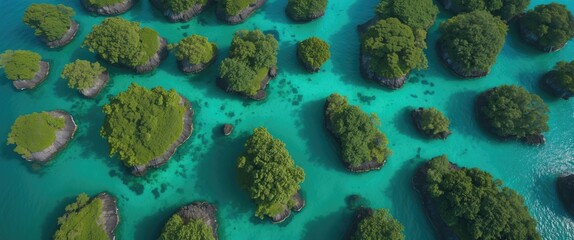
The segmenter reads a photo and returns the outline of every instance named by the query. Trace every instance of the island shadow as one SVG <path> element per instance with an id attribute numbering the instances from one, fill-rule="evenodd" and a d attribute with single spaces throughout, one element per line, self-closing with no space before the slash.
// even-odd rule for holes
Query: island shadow
<path id="1" fill-rule="evenodd" d="M 58 228 L 58 218 L 65 214 L 65 207 L 71 203 L 75 202 L 76 196 L 72 197 L 67 197 L 59 201 L 54 209 L 48 213 L 42 225 L 42 229 L 41 233 L 42 239 L 51 239 L 54 235 Z"/>
<path id="2" fill-rule="evenodd" d="M 306 223 L 301 238 L 305 240 L 328 239 L 344 239 L 345 236 L 347 236 L 353 220 L 354 211 L 344 207 L 338 209 L 335 211 L 328 214 L 317 217 Z"/>
<path id="3" fill-rule="evenodd" d="M 413 107 L 404 107 L 395 114 L 393 121 L 395 127 L 398 131 L 398 132 L 411 138 L 428 140 L 428 139 L 421 135 L 418 131 L 414 125 L 411 115 L 411 111 L 415 108 Z"/>
<path id="4" fill-rule="evenodd" d="M 151 239 L 156 239 L 159 237 L 164 226 L 172 215 L 176 213 L 181 206 L 174 206 L 172 207 L 166 207 L 159 210 L 153 214 L 145 217 L 137 223 L 136 227 L 134 230 L 134 238 L 139 240 L 148 239 L 153 240 Z"/>

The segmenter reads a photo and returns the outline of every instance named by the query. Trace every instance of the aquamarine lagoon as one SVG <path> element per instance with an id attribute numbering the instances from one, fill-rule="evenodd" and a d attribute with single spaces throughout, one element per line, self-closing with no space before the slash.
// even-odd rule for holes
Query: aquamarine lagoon
<path id="1" fill-rule="evenodd" d="M 436 235 L 412 184 L 413 173 L 420 164 L 435 156 L 446 154 L 450 161 L 464 167 L 476 167 L 488 172 L 524 197 L 526 206 L 538 223 L 537 229 L 544 239 L 574 239 L 574 218 L 567 213 L 556 193 L 556 178 L 565 172 L 574 172 L 574 102 L 556 98 L 540 88 L 540 80 L 558 61 L 574 61 L 574 41 L 570 41 L 562 50 L 552 53 L 541 52 L 521 39 L 515 22 L 511 22 L 504 47 L 488 76 L 476 79 L 460 79 L 442 63 L 435 48 L 440 23 L 453 16 L 436 1 L 441 11 L 427 38 L 428 69 L 413 71 L 402 89 L 389 90 L 361 77 L 359 66 L 359 37 L 356 26 L 372 19 L 378 0 L 330 0 L 324 16 L 310 23 L 295 23 L 285 15 L 286 0 L 270 0 L 244 23 L 230 26 L 217 19 L 213 5 L 187 23 L 171 23 L 146 0 L 142 0 L 121 17 L 154 29 L 171 44 L 193 34 L 205 36 L 218 45 L 220 55 L 215 63 L 199 74 L 187 75 L 179 71 L 173 53 L 155 71 L 139 75 L 120 67 L 101 62 L 109 70 L 111 81 L 95 99 L 84 98 L 60 77 L 64 65 L 77 59 L 99 60 L 96 55 L 81 47 L 83 40 L 93 26 L 103 22 L 104 17 L 94 16 L 83 9 L 79 1 L 5 0 L 0 2 L 0 53 L 11 48 L 36 51 L 53 66 L 47 80 L 33 90 L 16 91 L 2 73 L 0 81 L 0 139 L 6 139 L 12 124 L 18 116 L 40 111 L 65 110 L 74 116 L 78 129 L 68 146 L 46 165 L 25 162 L 4 140 L 0 152 L 0 239 L 16 240 L 33 239 L 51 239 L 57 228 L 58 218 L 77 195 L 84 192 L 92 196 L 106 190 L 117 198 L 120 222 L 116 231 L 117 239 L 157 239 L 166 221 L 182 206 L 195 201 L 208 201 L 216 205 L 220 239 L 342 239 L 349 228 L 353 214 L 346 201 L 350 195 L 360 195 L 369 207 L 387 209 L 405 228 L 406 239 L 435 239 Z M 126 90 L 133 82 L 150 89 L 157 86 L 175 90 L 191 101 L 195 111 L 193 134 L 176 152 L 168 163 L 142 177 L 134 177 L 116 156 L 109 156 L 109 146 L 99 132 L 105 117 L 101 107 L 113 96 Z M 305 179 L 300 188 L 307 204 L 301 212 L 295 213 L 283 223 L 275 224 L 254 216 L 256 206 L 237 182 L 237 159 L 253 129 L 261 126 L 267 128 L 272 135 L 285 143 L 296 164 L 305 170 Z M 515 84 L 541 96 L 550 109 L 546 145 L 534 146 L 517 141 L 502 141 L 480 127 L 474 113 L 474 100 L 483 91 L 503 84 Z M 378 128 L 386 134 L 392 154 L 381 170 L 358 174 L 348 172 L 340 158 L 337 144 L 325 127 L 323 113 L 326 98 L 334 92 L 348 97 L 350 104 L 360 106 L 365 112 L 378 114 L 381 124 Z M 256 29 L 275 35 L 279 43 L 278 76 L 269 83 L 266 100 L 255 101 L 224 92 L 216 84 L 219 63 L 227 56 L 234 31 Z M 48 49 L 21 20 L 27 6 L 41 2 L 68 5 L 76 11 L 75 20 L 81 25 L 78 34 L 70 44 L 58 49 Z M 435 107 L 450 117 L 452 134 L 447 140 L 431 140 L 421 136 L 411 121 L 410 110 L 418 107 Z M 331 45 L 331 57 L 318 73 L 311 74 L 297 61 L 297 42 L 316 35 Z M 231 123 L 235 128 L 230 136 L 223 136 L 222 124 Z M 574 0 L 555 0 L 570 9 L 574 12 Z M 550 0 L 532 0 L 529 8 L 550 2 Z"/>

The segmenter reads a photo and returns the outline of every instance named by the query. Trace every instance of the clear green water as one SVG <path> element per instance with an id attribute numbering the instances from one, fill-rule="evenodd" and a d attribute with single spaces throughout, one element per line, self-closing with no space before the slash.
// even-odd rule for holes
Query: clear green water
<path id="1" fill-rule="evenodd" d="M 377 0 L 330 1 L 326 15 L 320 20 L 307 24 L 292 24 L 284 15 L 285 0 L 269 0 L 266 6 L 245 23 L 237 26 L 227 26 L 216 20 L 212 8 L 189 23 L 170 24 L 144 0 L 123 16 L 155 29 L 172 43 L 189 34 L 201 34 L 216 42 L 226 57 L 234 30 L 260 28 L 280 35 L 279 76 L 268 87 L 269 98 L 262 102 L 252 102 L 225 93 L 215 86 L 216 65 L 196 76 L 185 76 L 177 70 L 173 54 L 152 74 L 137 75 L 111 66 L 112 81 L 96 100 L 83 99 L 59 78 L 63 65 L 77 58 L 95 60 L 94 55 L 79 46 L 92 26 L 102 21 L 103 17 L 92 17 L 82 10 L 78 1 L 65 1 L 78 12 L 76 19 L 81 25 L 79 35 L 70 45 L 58 50 L 48 50 L 20 20 L 30 0 L 0 1 L 0 52 L 9 49 L 31 49 L 39 52 L 52 63 L 53 70 L 44 84 L 32 91 L 16 92 L 5 78 L 0 79 L 0 139 L 7 136 L 10 126 L 17 116 L 35 111 L 63 109 L 73 113 L 79 126 L 76 137 L 49 166 L 37 167 L 22 160 L 7 146 L 0 147 L 0 239 L 49 239 L 55 231 L 57 218 L 76 195 L 82 192 L 93 194 L 106 190 L 118 197 L 121 222 L 117 230 L 118 239 L 155 239 L 168 217 L 182 205 L 197 200 L 207 200 L 217 204 L 221 238 L 226 239 L 339 239 L 347 228 L 352 211 L 346 209 L 345 196 L 358 193 L 368 199 L 372 207 L 387 208 L 404 224 L 407 239 L 434 239 L 433 231 L 421 208 L 419 197 L 411 186 L 411 177 L 416 166 L 425 159 L 445 153 L 457 164 L 484 169 L 524 196 L 531 212 L 539 223 L 538 228 L 545 239 L 574 239 L 574 221 L 566 213 L 556 196 L 555 179 L 562 172 L 574 170 L 574 101 L 557 100 L 538 89 L 537 80 L 559 60 L 572 60 L 574 56 L 574 41 L 558 53 L 543 54 L 522 43 L 512 27 L 503 51 L 489 76 L 479 80 L 458 80 L 441 64 L 433 48 L 437 38 L 437 25 L 451 15 L 443 13 L 429 34 L 427 55 L 430 63 L 428 70 L 414 73 L 403 89 L 391 92 L 363 79 L 359 76 L 357 25 L 370 19 Z M 126 89 L 132 81 L 147 87 L 161 86 L 175 89 L 193 102 L 196 113 L 194 133 L 168 164 L 143 178 L 132 178 L 114 158 L 109 158 L 106 141 L 98 133 L 104 117 L 101 108 L 108 98 Z M 302 187 L 307 203 L 303 211 L 283 224 L 275 225 L 253 218 L 254 205 L 236 183 L 235 161 L 251 129 L 265 125 L 272 134 L 285 142 L 296 163 L 305 169 L 307 177 Z M 521 85 L 540 95 L 550 106 L 550 131 L 546 136 L 549 143 L 540 147 L 527 146 L 517 142 L 501 142 L 480 130 L 472 114 L 473 98 L 480 92 L 491 87 L 509 83 Z M 347 173 L 338 158 L 336 146 L 322 126 L 324 99 L 334 91 L 348 96 L 351 103 L 360 105 L 365 111 L 378 113 L 394 154 L 381 171 L 357 175 Z M 406 109 L 419 106 L 435 106 L 444 111 L 452 120 L 453 135 L 446 141 L 431 141 L 421 138 L 411 124 Z M 319 74 L 309 75 L 297 63 L 294 43 L 313 35 L 321 37 L 332 45 L 332 58 Z M 232 137 L 221 137 L 220 124 L 229 122 L 237 125 Z M 560 0 L 565 4 L 574 12 L 574 1 Z M 532 0 L 533 6 L 549 0 Z"/>

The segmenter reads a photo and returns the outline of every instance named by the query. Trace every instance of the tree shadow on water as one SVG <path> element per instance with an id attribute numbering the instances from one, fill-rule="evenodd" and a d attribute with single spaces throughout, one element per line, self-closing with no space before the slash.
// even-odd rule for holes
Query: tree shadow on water
<path id="1" fill-rule="evenodd" d="M 58 229 L 58 218 L 65 214 L 65 207 L 69 204 L 75 202 L 76 196 L 70 196 L 72 197 L 67 197 L 58 202 L 56 206 L 53 210 L 49 212 L 42 225 L 42 229 L 41 233 L 42 239 L 52 239 L 52 237 Z"/>
<path id="2" fill-rule="evenodd" d="M 328 239 L 344 239 L 345 234 L 346 235 L 351 223 L 352 223 L 353 211 L 346 208 L 341 208 L 337 210 L 328 214 L 317 217 L 306 223 L 306 226 L 304 230 L 301 238 L 305 240 Z"/>
<path id="3" fill-rule="evenodd" d="M 145 217 L 137 223 L 134 233 L 134 238 L 139 240 L 150 239 L 148 240 L 157 239 L 160 235 L 164 225 L 169 219 L 181 206 L 174 206 L 172 207 L 166 207 L 159 210 L 153 214 Z"/>
<path id="4" fill-rule="evenodd" d="M 419 133 L 414 125 L 411 115 L 411 111 L 415 108 L 411 107 L 404 107 L 396 113 L 393 120 L 395 128 L 402 134 L 411 137 L 409 138 L 419 139 L 423 136 Z"/>

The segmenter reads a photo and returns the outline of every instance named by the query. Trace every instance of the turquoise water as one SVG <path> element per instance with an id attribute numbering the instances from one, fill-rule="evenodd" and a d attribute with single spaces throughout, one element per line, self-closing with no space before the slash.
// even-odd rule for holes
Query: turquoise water
<path id="1" fill-rule="evenodd" d="M 557 100 L 540 90 L 536 81 L 559 60 L 573 60 L 574 41 L 558 53 L 544 54 L 526 45 L 518 38 L 515 27 L 511 27 L 505 46 L 489 76 L 476 80 L 458 80 L 441 63 L 432 46 L 427 51 L 429 69 L 414 73 L 402 89 L 395 91 L 386 90 L 360 77 L 358 63 L 358 37 L 355 26 L 370 19 L 377 0 L 330 0 L 326 15 L 318 21 L 306 24 L 292 24 L 284 14 L 285 0 L 271 0 L 246 22 L 237 26 L 227 26 L 216 20 L 213 8 L 188 23 L 170 24 L 144 0 L 123 16 L 155 29 L 171 43 L 191 34 L 201 34 L 216 42 L 222 51 L 218 64 L 227 53 L 234 30 L 257 29 L 279 33 L 279 76 L 269 85 L 267 101 L 253 102 L 225 93 L 215 86 L 217 65 L 193 77 L 178 72 L 173 54 L 155 72 L 139 75 L 111 66 L 112 81 L 96 99 L 83 99 L 58 76 L 64 65 L 78 58 L 95 60 L 95 56 L 79 46 L 92 27 L 104 18 L 89 16 L 76 1 L 64 1 L 79 13 L 75 18 L 81 26 L 78 36 L 70 45 L 58 50 L 47 49 L 20 20 L 26 7 L 33 2 L 63 2 L 51 1 L 10 0 L 0 2 L 0 52 L 9 49 L 28 49 L 37 51 L 52 63 L 52 72 L 44 84 L 31 91 L 17 92 L 2 75 L 0 82 L 0 138 L 5 139 L 16 116 L 36 111 L 62 109 L 71 112 L 79 126 L 75 139 L 47 166 L 40 167 L 21 160 L 8 145 L 0 147 L 0 239 L 49 239 L 56 230 L 57 218 L 78 193 L 93 194 L 106 190 L 118 198 L 120 221 L 117 231 L 118 239 L 156 239 L 169 216 L 181 206 L 194 200 L 207 200 L 217 204 L 221 239 L 339 239 L 347 228 L 352 212 L 346 208 L 345 196 L 359 194 L 367 199 L 372 207 L 387 208 L 404 225 L 407 239 L 434 239 L 434 233 L 420 205 L 419 197 L 411 186 L 411 178 L 416 166 L 426 159 L 441 154 L 448 154 L 451 161 L 466 167 L 478 167 L 491 173 L 524 196 L 531 213 L 539 221 L 538 229 L 545 239 L 574 239 L 574 220 L 566 214 L 556 195 L 555 178 L 561 173 L 574 170 L 574 101 Z M 132 177 L 116 159 L 108 156 L 108 146 L 98 133 L 104 117 L 101 108 L 110 97 L 124 91 L 132 81 L 147 87 L 161 86 L 175 89 L 192 101 L 196 112 L 194 133 L 166 165 L 142 178 Z M 302 187 L 308 205 L 284 224 L 275 225 L 252 217 L 256 207 L 236 183 L 235 160 L 252 129 L 264 125 L 275 136 L 285 142 L 296 163 L 305 169 L 306 177 Z M 542 96 L 551 108 L 547 145 L 534 147 L 515 142 L 501 142 L 480 130 L 472 114 L 473 99 L 479 92 L 501 84 L 518 84 Z M 337 147 L 323 127 L 323 101 L 333 91 L 348 96 L 351 103 L 378 114 L 394 154 L 382 170 L 359 175 L 347 173 L 337 155 Z M 422 139 L 413 127 L 407 112 L 410 107 L 435 106 L 451 117 L 453 134 L 445 142 Z M 295 43 L 315 34 L 331 44 L 332 57 L 318 74 L 309 75 L 296 61 Z M 428 45 L 433 46 L 438 37 L 437 25 L 452 15 L 443 12 L 429 34 Z M 225 122 L 237 126 L 232 136 L 223 138 L 220 127 Z M 564 4 L 574 12 L 574 1 L 559 0 Z M 549 0 L 532 0 L 532 7 Z"/>

